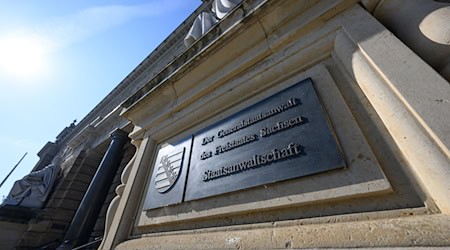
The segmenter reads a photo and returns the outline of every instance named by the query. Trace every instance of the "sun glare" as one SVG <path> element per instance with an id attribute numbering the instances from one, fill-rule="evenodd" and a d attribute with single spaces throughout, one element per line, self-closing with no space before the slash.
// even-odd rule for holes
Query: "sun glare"
<path id="1" fill-rule="evenodd" d="M 19 80 L 27 80 L 42 76 L 48 73 L 48 50 L 44 40 L 32 35 L 10 35 L 6 36 L 0 37 L 0 73 L 2 73 Z"/>

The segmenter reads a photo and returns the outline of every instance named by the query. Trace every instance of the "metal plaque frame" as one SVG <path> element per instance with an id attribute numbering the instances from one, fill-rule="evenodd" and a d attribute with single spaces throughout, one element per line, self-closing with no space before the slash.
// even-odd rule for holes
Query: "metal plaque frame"
<path id="1" fill-rule="evenodd" d="M 152 175 L 148 185 L 148 189 L 144 205 L 144 210 L 176 204 L 182 202 L 186 183 L 186 177 L 188 169 L 192 143 L 192 135 L 190 137 L 173 144 L 163 145 L 158 151 L 158 153 L 153 165 Z"/>
<path id="2" fill-rule="evenodd" d="M 327 121 L 325 113 L 313 86 L 311 79 L 306 79 L 255 104 L 194 134 L 191 160 L 186 189 L 185 200 L 189 201 L 281 181 L 310 175 L 345 167 L 345 163 L 332 130 Z"/>

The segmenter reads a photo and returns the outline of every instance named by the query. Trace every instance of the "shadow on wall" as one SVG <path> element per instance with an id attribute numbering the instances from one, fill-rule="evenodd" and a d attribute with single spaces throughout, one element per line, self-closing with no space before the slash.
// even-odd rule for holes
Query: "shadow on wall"
<path id="1" fill-rule="evenodd" d="M 413 0 L 404 1 L 398 0 L 392 0 L 390 1 L 382 1 L 373 12 L 375 17 L 417 54 L 443 76 L 450 83 L 450 5 L 449 1 Z"/>
<path id="2" fill-rule="evenodd" d="M 374 10 L 375 16 L 415 52 L 408 49 L 381 25 L 374 25 L 366 28 L 358 26 L 359 20 L 354 20 L 355 24 L 346 25 L 346 31 L 339 32 L 335 41 L 335 52 L 359 86 L 379 116 L 388 131 L 399 148 L 401 154 L 405 157 L 409 171 L 415 176 L 419 176 L 422 188 L 433 195 L 433 199 L 443 213 L 450 211 L 450 203 L 447 196 L 449 188 L 448 176 L 448 150 L 450 146 L 450 140 L 448 130 L 448 117 L 450 117 L 450 88 L 449 84 L 418 58 L 416 53 L 435 68 L 444 67 L 450 56 L 450 26 L 445 24 L 450 23 L 450 5 L 433 1 L 420 0 L 404 1 L 384 1 Z"/>

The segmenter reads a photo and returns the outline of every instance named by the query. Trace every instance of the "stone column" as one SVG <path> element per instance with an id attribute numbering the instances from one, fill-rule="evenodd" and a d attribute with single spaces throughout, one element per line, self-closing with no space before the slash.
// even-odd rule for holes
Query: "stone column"
<path id="1" fill-rule="evenodd" d="M 410 0 L 370 1 L 366 0 L 362 2 L 364 6 L 370 10 L 374 9 L 372 14 L 395 35 L 425 61 L 443 76 L 446 80 L 450 82 L 450 4 L 448 1 L 426 0 Z M 376 8 L 372 7 L 376 5 Z"/>
<path id="2" fill-rule="evenodd" d="M 59 246 L 58 249 L 71 249 L 75 246 L 85 243 L 95 223 L 117 171 L 121 161 L 123 153 L 123 148 L 128 139 L 127 133 L 121 130 L 116 130 L 111 134 L 112 140 L 88 188 L 87 192 L 83 198 L 81 203 L 77 210 L 75 215 L 65 235 L 62 245 Z"/>

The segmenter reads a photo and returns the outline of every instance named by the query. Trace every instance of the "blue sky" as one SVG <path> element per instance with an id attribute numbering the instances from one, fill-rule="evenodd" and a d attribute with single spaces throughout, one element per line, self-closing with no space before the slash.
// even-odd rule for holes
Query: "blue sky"
<path id="1" fill-rule="evenodd" d="M 38 160 L 37 153 L 48 141 L 54 141 L 59 132 L 75 119 L 79 121 L 122 80 L 159 44 L 201 4 L 201 0 L 149 0 L 145 1 L 133 0 L 122 1 L 90 0 L 65 1 L 47 0 L 0 0 L 0 153 L 2 165 L 0 169 L 0 180 L 4 178 L 25 152 L 29 153 L 8 180 L 0 189 L 0 198 L 7 195 L 14 181 L 21 178 L 29 172 Z"/>

